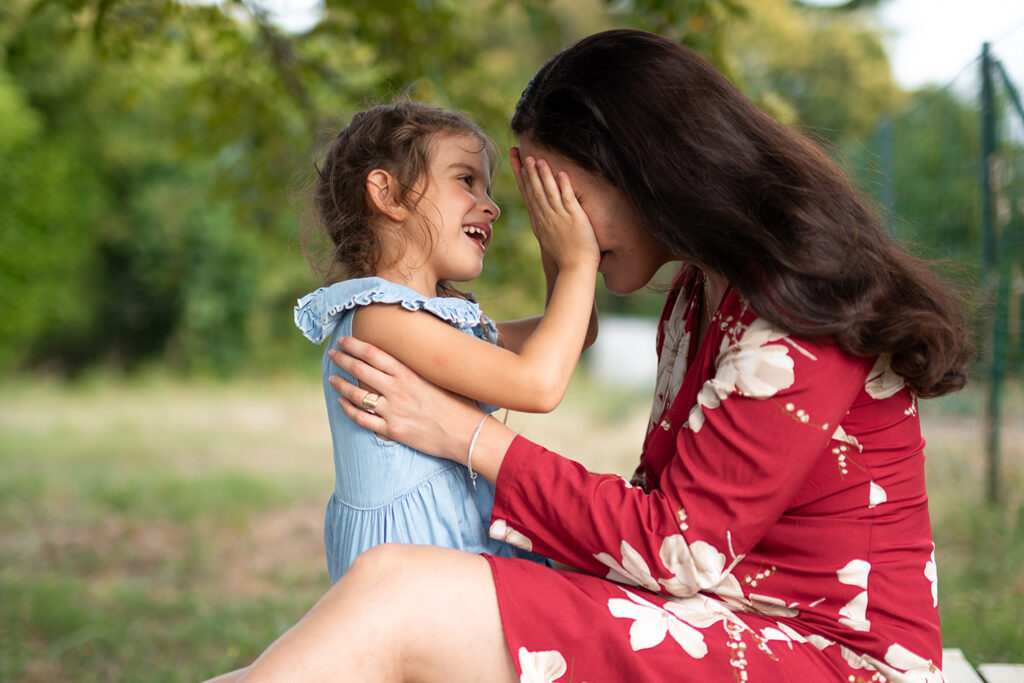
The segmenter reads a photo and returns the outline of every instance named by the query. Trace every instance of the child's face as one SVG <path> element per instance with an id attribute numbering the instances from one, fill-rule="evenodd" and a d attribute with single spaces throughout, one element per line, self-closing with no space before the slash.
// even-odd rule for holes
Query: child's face
<path id="1" fill-rule="evenodd" d="M 434 279 L 464 282 L 476 278 L 482 270 L 483 258 L 492 236 L 492 225 L 501 211 L 490 196 L 489 160 L 483 145 L 472 135 L 440 135 L 435 141 L 427 187 L 417 209 L 431 235 L 433 244 L 426 245 L 429 250 L 423 267 Z"/>

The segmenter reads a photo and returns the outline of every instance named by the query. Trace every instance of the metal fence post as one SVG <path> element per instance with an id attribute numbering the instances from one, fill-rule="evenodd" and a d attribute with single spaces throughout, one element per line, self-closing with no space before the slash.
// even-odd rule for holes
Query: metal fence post
<path id="1" fill-rule="evenodd" d="M 999 270 L 996 261 L 996 246 L 993 181 L 996 144 L 995 106 L 992 73 L 993 68 L 989 45 L 986 41 L 982 46 L 981 63 L 981 127 L 982 137 L 981 164 L 983 247 L 983 286 L 986 300 L 992 307 L 993 318 L 990 326 L 989 353 L 989 389 L 986 408 L 987 497 L 991 503 L 1000 500 L 1000 398 L 1002 379 L 1001 356 L 997 321 L 999 314 L 998 306 Z"/>

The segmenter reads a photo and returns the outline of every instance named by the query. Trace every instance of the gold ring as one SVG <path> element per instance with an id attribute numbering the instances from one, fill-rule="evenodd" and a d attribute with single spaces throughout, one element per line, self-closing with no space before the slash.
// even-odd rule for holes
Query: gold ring
<path id="1" fill-rule="evenodd" d="M 361 405 L 368 411 L 373 412 L 375 409 L 381 397 L 377 394 L 369 392 L 362 398 Z"/>

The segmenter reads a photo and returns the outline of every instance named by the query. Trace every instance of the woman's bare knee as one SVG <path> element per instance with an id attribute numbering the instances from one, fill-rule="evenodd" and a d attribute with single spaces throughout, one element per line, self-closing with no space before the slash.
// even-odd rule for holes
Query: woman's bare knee
<path id="1" fill-rule="evenodd" d="M 390 584 L 386 605 L 396 619 L 394 637 L 404 679 L 410 681 L 450 681 L 454 671 L 468 680 L 515 681 L 515 671 L 505 643 L 492 573 L 487 560 L 480 556 L 456 550 L 426 546 L 379 546 L 360 570 L 381 583 Z"/>
<path id="2" fill-rule="evenodd" d="M 416 546 L 391 543 L 387 543 L 370 548 L 358 556 L 339 583 L 343 582 L 378 585 L 402 573 L 403 569 L 407 571 L 411 552 L 414 557 Z"/>
<path id="3" fill-rule="evenodd" d="M 504 640 L 493 580 L 488 562 L 480 556 L 450 549 L 395 544 L 373 547 L 358 558 L 343 577 L 297 625 L 276 642 L 252 668 L 251 680 L 278 680 L 300 672 L 309 679 L 345 668 L 350 680 L 372 681 L 451 681 L 454 673 L 460 678 L 498 682 L 515 680 L 515 671 Z"/>

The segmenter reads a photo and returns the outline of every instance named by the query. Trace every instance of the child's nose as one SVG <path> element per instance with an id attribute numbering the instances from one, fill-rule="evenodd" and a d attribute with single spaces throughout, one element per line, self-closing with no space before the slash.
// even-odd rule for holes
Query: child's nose
<path id="1" fill-rule="evenodd" d="M 496 221 L 500 214 L 500 208 L 492 199 L 488 197 L 484 206 L 484 212 L 490 217 L 490 221 L 492 222 Z"/>

